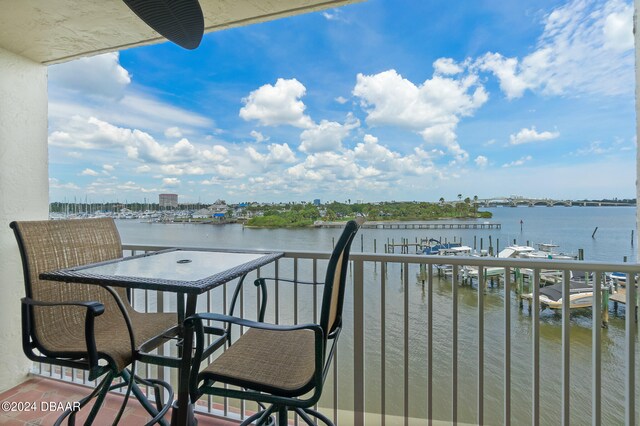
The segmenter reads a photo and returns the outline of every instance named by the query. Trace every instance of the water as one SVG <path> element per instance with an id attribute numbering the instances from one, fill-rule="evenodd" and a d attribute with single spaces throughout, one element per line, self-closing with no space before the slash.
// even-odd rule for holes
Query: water
<path id="1" fill-rule="evenodd" d="M 360 251 L 362 242 L 364 252 L 373 252 L 375 239 L 377 252 L 383 252 L 385 242 L 389 239 L 399 243 L 403 237 L 411 242 L 426 237 L 451 241 L 455 239 L 473 247 L 474 235 L 478 250 L 482 238 L 483 248 L 488 249 L 490 236 L 496 252 L 517 240 L 517 244 L 553 243 L 559 245 L 561 251 L 574 254 L 583 248 L 585 260 L 594 261 L 622 262 L 625 255 L 629 261 L 637 261 L 637 234 L 632 245 L 631 236 L 636 220 L 634 207 L 521 207 L 515 208 L 499 207 L 484 210 L 493 212 L 493 218 L 488 221 L 502 224 L 501 230 L 395 230 L 365 229 L 361 230 L 353 249 Z M 341 229 L 251 229 L 236 225 L 147 224 L 130 220 L 117 222 L 124 244 L 173 245 L 184 245 L 209 247 L 302 250 L 330 251 L 332 247 L 332 239 L 339 236 Z M 594 239 L 591 234 L 597 228 Z"/>
<path id="2" fill-rule="evenodd" d="M 574 253 L 583 248 L 586 260 L 620 262 L 626 255 L 630 261 L 636 261 L 636 242 L 631 243 L 631 232 L 635 227 L 635 208 L 618 207 L 491 208 L 494 216 L 490 221 L 503 224 L 501 230 L 362 230 L 353 245 L 352 251 L 372 252 L 375 239 L 378 252 L 382 252 L 385 241 L 428 237 L 462 241 L 473 247 L 474 237 L 478 248 L 482 239 L 484 249 L 489 247 L 489 235 L 496 250 L 517 240 L 518 244 L 552 242 L 559 245 L 561 251 Z M 426 303 L 425 288 L 413 279 L 417 270 L 411 268 L 409 286 L 405 288 L 398 265 L 390 265 L 386 279 L 385 375 L 386 413 L 396 415 L 403 415 L 404 363 L 404 300 L 408 296 L 409 314 L 409 414 L 421 418 L 426 415 Z M 339 236 L 341 229 L 245 229 L 240 225 L 147 224 L 134 221 L 117 221 L 124 244 L 327 251 L 331 251 L 333 239 Z M 491 288 L 485 293 L 484 410 L 486 424 L 503 424 L 503 309 L 505 297 L 502 288 Z M 459 288 L 459 344 L 458 421 L 475 423 L 477 393 L 477 289 L 466 286 Z M 451 403 L 451 281 L 435 279 L 434 284 L 434 322 L 433 327 L 434 361 L 434 419 L 450 421 Z M 609 329 L 602 330 L 602 424 L 622 424 L 624 409 L 624 308 L 617 316 L 612 310 Z M 381 334 L 380 317 L 382 292 L 380 266 L 365 265 L 365 403 L 367 412 L 379 412 L 381 404 L 379 389 L 381 381 Z M 591 370 L 592 332 L 590 310 L 574 311 L 571 316 L 571 424 L 588 424 L 591 420 Z M 511 303 L 512 371 L 512 424 L 530 423 L 532 402 L 531 395 L 531 319 L 526 309 L 519 311 L 513 294 L 506 299 Z M 561 412 L 561 332 L 559 315 L 545 309 L 540 316 L 541 424 L 559 424 Z M 351 351 L 352 347 L 352 293 L 347 289 L 345 308 L 345 331 L 341 337 L 338 366 L 338 383 L 340 408 L 348 409 L 352 401 L 353 388 Z M 320 405 L 329 405 L 332 398 L 332 384 L 329 378 Z M 308 321 L 310 308 L 301 302 L 300 322 Z M 285 307 L 282 322 L 292 318 L 291 307 Z M 302 262 L 300 274 L 309 278 Z M 281 300 L 288 300 L 283 288 Z M 636 359 L 640 359 L 640 352 L 636 346 Z M 287 272 L 283 266 L 280 273 L 284 277 Z M 308 295 L 300 293 L 301 301 Z"/>

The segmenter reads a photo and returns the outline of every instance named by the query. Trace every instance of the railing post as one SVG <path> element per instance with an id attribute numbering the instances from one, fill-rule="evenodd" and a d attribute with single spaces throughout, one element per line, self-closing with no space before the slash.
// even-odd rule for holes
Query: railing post
<path id="1" fill-rule="evenodd" d="M 505 268 L 504 283 L 504 392 L 503 396 L 504 400 L 503 415 L 503 423 L 507 425 L 511 423 L 511 268 Z"/>
<path id="2" fill-rule="evenodd" d="M 593 289 L 592 320 L 592 425 L 597 426 L 601 424 L 601 330 L 602 326 L 601 317 L 601 273 L 595 273 L 595 280 L 592 281 Z"/>
<path id="3" fill-rule="evenodd" d="M 540 302 L 539 298 L 540 290 L 540 267 L 535 267 L 531 284 L 532 292 L 532 299 L 530 304 L 530 308 L 532 320 L 532 393 L 532 426 L 538 426 L 540 423 L 540 325 L 539 321 L 540 307 Z"/>
<path id="4" fill-rule="evenodd" d="M 570 272 L 566 269 L 563 273 L 562 308 L 562 388 L 562 405 L 561 422 L 563 426 L 570 426 Z"/>
<path id="5" fill-rule="evenodd" d="M 635 425 L 635 354 L 636 319 L 635 317 L 637 301 L 635 295 L 636 290 L 635 285 L 636 274 L 627 274 L 626 297 L 625 331 L 626 349 L 625 406 L 625 426 L 631 426 Z"/>
<path id="6" fill-rule="evenodd" d="M 354 260 L 353 276 L 354 288 L 353 305 L 354 319 L 354 335 L 353 339 L 354 355 L 354 368 L 353 372 L 354 382 L 354 426 L 364 426 L 364 414 L 365 410 L 364 403 L 364 305 L 363 260 Z"/>

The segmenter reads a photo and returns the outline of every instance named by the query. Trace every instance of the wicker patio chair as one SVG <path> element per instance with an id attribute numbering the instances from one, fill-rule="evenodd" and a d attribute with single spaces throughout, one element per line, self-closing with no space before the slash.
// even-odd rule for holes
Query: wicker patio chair
<path id="1" fill-rule="evenodd" d="M 80 401 L 82 407 L 95 397 L 96 401 L 85 424 L 92 424 L 109 389 L 127 386 L 125 400 L 114 422 L 118 423 L 131 390 L 154 419 L 149 423 L 166 423 L 163 417 L 172 403 L 173 391 L 167 383 L 157 380 L 143 380 L 135 375 L 135 360 L 144 358 L 140 349 L 149 340 L 144 350 L 151 350 L 165 339 L 151 339 L 177 326 L 177 315 L 172 313 L 141 313 L 134 310 L 129 302 L 126 290 L 95 285 L 46 281 L 39 278 L 40 273 L 92 263 L 121 258 L 123 254 L 119 234 L 112 218 L 100 219 L 14 222 L 10 224 L 16 236 L 22 259 L 26 297 L 22 299 L 22 332 L 24 353 L 32 360 L 60 366 L 87 370 L 89 381 L 104 376 L 92 393 Z M 156 408 L 149 402 L 135 382 L 154 387 L 156 399 Z M 68 415 L 70 425 L 75 421 L 76 411 L 66 411 L 55 424 L 61 424 Z M 169 401 L 163 405 L 164 390 L 168 391 Z M 119 377 L 124 380 L 113 385 L 113 380 Z"/>
<path id="2" fill-rule="evenodd" d="M 315 417 L 328 425 L 333 425 L 327 417 L 310 408 L 319 400 L 342 326 L 342 311 L 350 247 L 359 226 L 355 221 L 349 221 L 346 226 L 330 258 L 327 268 L 319 323 L 290 326 L 263 323 L 266 305 L 266 278 L 258 278 L 254 284 L 261 288 L 262 301 L 257 322 L 226 315 L 207 313 L 197 314 L 187 319 L 185 325 L 188 330 L 194 327 L 196 346 L 190 380 L 190 391 L 193 402 L 205 394 L 256 401 L 261 409 L 241 424 L 247 425 L 255 421 L 257 425 L 273 423 L 273 416 L 277 414 L 279 425 L 288 425 L 288 411 L 295 411 L 308 425 L 316 425 L 310 417 Z M 211 363 L 201 370 L 201 362 L 211 354 L 205 349 L 204 324 L 208 320 L 249 327 L 248 331 L 242 335 Z M 317 284 L 278 278 L 279 282 L 296 282 L 300 284 Z M 240 388 L 232 389 L 225 385 L 232 385 Z"/>

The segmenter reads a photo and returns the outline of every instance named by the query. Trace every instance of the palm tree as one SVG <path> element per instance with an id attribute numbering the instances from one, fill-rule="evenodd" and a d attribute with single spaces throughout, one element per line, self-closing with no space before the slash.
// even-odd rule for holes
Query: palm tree
<path id="1" fill-rule="evenodd" d="M 444 197 L 441 197 L 439 200 L 439 201 L 441 205 L 444 204 L 445 200 Z"/>

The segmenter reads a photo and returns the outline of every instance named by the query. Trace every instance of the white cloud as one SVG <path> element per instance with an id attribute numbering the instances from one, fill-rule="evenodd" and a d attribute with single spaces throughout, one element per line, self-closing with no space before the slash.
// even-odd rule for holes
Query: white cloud
<path id="1" fill-rule="evenodd" d="M 173 164 L 168 164 L 164 165 L 160 165 L 160 169 L 163 174 L 174 175 L 201 175 L 206 173 L 201 167 L 190 165 L 181 166 Z"/>
<path id="2" fill-rule="evenodd" d="M 418 86 L 401 76 L 393 69 L 375 75 L 367 76 L 359 73 L 353 94 L 361 99 L 362 105 L 367 112 L 367 123 L 374 125 L 393 125 L 418 132 L 427 143 L 443 144 L 458 161 L 464 162 L 469 157 L 457 142 L 455 130 L 461 117 L 470 116 L 488 100 L 488 95 L 474 74 L 455 79 L 435 75 Z"/>
<path id="3" fill-rule="evenodd" d="M 510 134 L 510 145 L 518 145 L 527 143 L 545 141 L 554 139 L 560 136 L 560 132 L 548 132 L 550 131 L 537 132 L 536 130 L 534 125 L 530 129 L 524 128 L 520 130 L 517 134 Z"/>
<path id="4" fill-rule="evenodd" d="M 527 89 L 547 95 L 564 95 L 595 94 L 608 96 L 634 93 L 630 89 L 634 84 L 634 68 L 632 22 L 633 6 L 621 0 L 602 0 L 587 3 L 583 0 L 574 0 L 546 14 L 544 33 L 539 37 L 536 48 L 532 53 L 520 59 L 514 57 L 508 58 L 498 53 L 488 53 L 477 60 L 471 68 L 492 72 L 499 79 L 501 89 L 509 99 L 521 97 Z"/>
<path id="5" fill-rule="evenodd" d="M 177 178 L 163 178 L 162 181 L 163 186 L 166 187 L 178 187 L 181 181 Z"/>
<path id="6" fill-rule="evenodd" d="M 342 96 L 339 96 L 335 98 L 335 101 L 340 104 L 344 104 L 348 102 L 348 99 Z"/>
<path id="7" fill-rule="evenodd" d="M 65 183 L 61 183 L 58 179 L 54 178 L 49 178 L 49 184 L 50 188 L 58 189 L 73 190 L 79 190 L 80 188 L 79 186 L 72 182 Z"/>
<path id="8" fill-rule="evenodd" d="M 270 144 L 267 148 L 269 153 L 265 154 L 259 153 L 254 147 L 248 147 L 244 150 L 254 162 L 264 165 L 268 165 L 288 163 L 292 163 L 296 161 L 296 157 L 294 153 L 286 143 L 282 144 Z"/>
<path id="9" fill-rule="evenodd" d="M 173 126 L 175 127 L 170 127 L 166 129 L 164 133 L 165 137 L 170 138 L 182 138 L 183 134 L 179 127 Z"/>
<path id="10" fill-rule="evenodd" d="M 613 151 L 613 147 L 609 146 L 605 146 L 602 142 L 598 141 L 594 141 L 590 143 L 588 147 L 582 148 L 575 151 L 572 155 L 585 156 L 596 155 L 596 156 L 605 154 L 609 153 Z"/>
<path id="11" fill-rule="evenodd" d="M 354 149 L 354 158 L 363 162 L 367 167 L 371 167 L 384 172 L 389 173 L 388 178 L 398 178 L 404 175 L 423 175 L 434 171 L 434 166 L 430 155 L 417 147 L 411 155 L 403 156 L 399 153 L 391 150 L 387 147 L 379 144 L 379 139 L 367 133 L 363 139 L 363 143 L 358 143 Z"/>
<path id="12" fill-rule="evenodd" d="M 258 89 L 251 92 L 248 97 L 242 99 L 245 106 L 241 108 L 239 113 L 240 117 L 247 121 L 252 120 L 257 120 L 263 125 L 268 126 L 289 125 L 301 128 L 308 128 L 312 126 L 313 122 L 310 117 L 304 114 L 305 108 L 304 104 L 300 99 L 306 94 L 306 87 L 296 79 L 285 79 L 279 78 L 275 85 L 265 84 Z"/>
<path id="13" fill-rule="evenodd" d="M 459 80 L 436 76 L 418 86 L 405 79 L 394 70 L 389 70 L 375 75 L 367 76 L 358 73 L 354 94 L 362 99 L 362 103 L 368 113 L 367 122 L 374 125 L 384 124 L 393 125 L 419 130 L 440 124 L 457 123 L 460 117 L 472 115 L 475 111 L 487 101 L 488 97 L 484 89 L 478 82 L 477 77 L 469 76 Z"/>
<path id="14" fill-rule="evenodd" d="M 359 121 L 350 115 L 344 124 L 323 120 L 318 124 L 310 128 L 303 131 L 300 136 L 301 142 L 299 150 L 306 153 L 314 153 L 326 151 L 334 151 L 342 148 L 342 141 L 348 136 L 350 131 L 360 125 Z"/>
<path id="15" fill-rule="evenodd" d="M 245 174 L 237 168 L 235 167 L 224 165 L 216 165 L 214 168 L 215 172 L 220 176 L 224 178 L 240 178 L 245 176 Z"/>
<path id="16" fill-rule="evenodd" d="M 98 176 L 99 174 L 99 173 L 92 169 L 88 168 L 85 168 L 81 173 L 82 176 Z"/>
<path id="17" fill-rule="evenodd" d="M 484 156 L 480 155 L 476 157 L 474 161 L 477 166 L 481 168 L 485 168 L 488 164 L 488 158 Z"/>
<path id="18" fill-rule="evenodd" d="M 99 120 L 94 117 L 87 118 L 79 116 L 73 116 L 69 121 L 64 131 L 60 130 L 53 131 L 49 136 L 48 141 L 50 145 L 70 148 L 83 149 L 99 149 L 110 148 L 114 146 L 124 146 L 132 142 L 135 137 L 134 133 L 129 129 L 120 128 L 109 123 Z"/>
<path id="19" fill-rule="evenodd" d="M 103 121 L 127 128 L 136 128 L 156 134 L 163 134 L 169 124 L 175 127 L 199 130 L 210 128 L 216 124 L 211 119 L 196 112 L 183 109 L 152 98 L 146 95 L 138 95 L 129 90 L 122 99 L 116 101 L 110 100 L 97 104 L 83 97 L 82 93 L 70 95 L 51 89 L 49 99 L 49 115 L 50 127 L 55 131 L 69 132 L 70 117 L 95 117 Z M 182 134 L 187 132 L 181 130 Z"/>
<path id="20" fill-rule="evenodd" d="M 518 71 L 519 64 L 517 58 L 506 58 L 498 53 L 487 53 L 475 63 L 480 69 L 486 71 L 490 71 L 498 78 L 501 89 L 509 99 L 521 97 L 526 89 L 533 87 L 533 83 L 529 83 L 524 75 L 525 71 Z"/>
<path id="21" fill-rule="evenodd" d="M 532 160 L 532 156 L 528 155 L 529 156 L 521 157 L 520 159 L 513 161 L 512 162 L 503 164 L 502 167 L 505 168 L 521 166 L 526 162 L 527 162 Z"/>
<path id="22" fill-rule="evenodd" d="M 216 163 L 221 163 L 227 160 L 229 156 L 229 150 L 221 145 L 215 145 L 209 150 L 205 150 L 201 153 L 203 158 L 209 161 Z"/>
<path id="23" fill-rule="evenodd" d="M 159 130 L 166 128 L 167 123 L 173 124 L 178 128 L 185 127 L 210 128 L 215 125 L 214 121 L 196 112 L 183 109 L 166 103 L 144 95 L 134 94 L 124 96 L 118 105 L 120 109 L 112 121 L 120 122 L 129 124 L 135 127 L 141 127 L 147 129 Z M 180 130 L 182 134 L 185 131 Z"/>
<path id="24" fill-rule="evenodd" d="M 131 77 L 126 69 L 119 64 L 119 53 L 115 52 L 80 59 L 55 65 L 48 67 L 49 82 L 51 86 L 97 96 L 109 98 L 118 99 L 122 97 L 126 88 L 131 82 Z"/>
<path id="25" fill-rule="evenodd" d="M 115 170 L 115 167 L 113 165 L 109 164 L 104 164 L 102 167 L 104 171 L 111 172 Z"/>
<path id="26" fill-rule="evenodd" d="M 151 171 L 151 167 L 148 165 L 142 165 L 138 167 L 137 166 L 136 171 L 138 173 L 147 173 Z"/>
<path id="27" fill-rule="evenodd" d="M 435 74 L 446 75 L 453 75 L 462 73 L 464 70 L 464 68 L 456 63 L 452 58 L 438 58 L 433 64 Z"/>
<path id="28" fill-rule="evenodd" d="M 255 130 L 253 130 L 250 132 L 250 136 L 254 138 L 256 142 L 260 143 L 270 139 L 267 137 L 266 139 L 265 137 L 262 133 Z"/>
<path id="29" fill-rule="evenodd" d="M 613 12 L 606 16 L 603 29 L 605 41 L 605 47 L 613 50 L 624 51 L 633 49 L 634 45 L 633 30 L 633 7 L 630 3 L 621 7 L 620 8 L 619 12 Z"/>
<path id="30" fill-rule="evenodd" d="M 162 163 L 169 163 L 183 161 L 193 161 L 199 159 L 201 155 L 207 155 L 201 152 L 185 138 L 171 145 L 163 145 L 148 133 L 135 129 L 122 128 L 94 117 L 86 118 L 76 116 L 70 121 L 66 131 L 53 131 L 49 137 L 49 145 L 86 150 L 124 148 L 129 158 L 136 159 L 147 162 Z"/>
<path id="31" fill-rule="evenodd" d="M 173 145 L 168 146 L 162 145 L 150 136 L 145 134 L 144 137 L 140 137 L 136 139 L 137 144 L 135 152 L 132 152 L 130 156 L 144 161 L 160 163 L 183 162 L 192 161 L 199 158 L 200 153 L 185 137 Z"/>
<path id="32" fill-rule="evenodd" d="M 330 21 L 337 21 L 348 22 L 348 21 L 343 15 L 342 10 L 338 9 L 333 9 L 331 10 L 322 12 L 322 16 L 326 19 Z"/>

